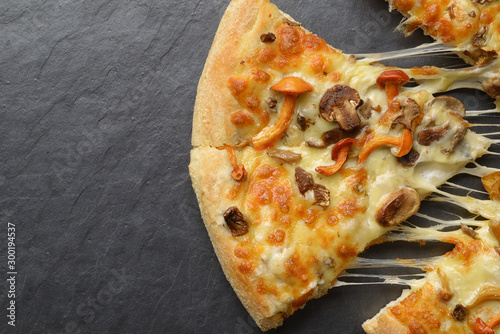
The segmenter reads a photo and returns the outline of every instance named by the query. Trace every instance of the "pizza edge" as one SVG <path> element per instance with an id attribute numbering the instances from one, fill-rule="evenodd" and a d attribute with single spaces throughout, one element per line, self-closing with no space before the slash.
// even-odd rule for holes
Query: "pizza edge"
<path id="1" fill-rule="evenodd" d="M 371 334 L 400 334 L 408 332 L 408 328 L 402 324 L 402 323 L 390 314 L 386 309 L 382 309 L 379 314 L 365 322 L 363 325 L 363 329 L 366 333 Z"/>
<path id="2" fill-rule="evenodd" d="M 242 55 L 238 53 L 248 40 L 259 39 L 267 21 L 283 18 L 292 19 L 267 0 L 231 0 L 219 24 L 198 85 L 193 117 L 191 161 L 189 167 L 192 184 L 196 194 L 203 220 L 218 259 L 225 275 L 243 305 L 263 332 L 281 325 L 288 314 L 279 310 L 283 307 L 264 295 L 258 293 L 256 288 L 250 284 L 250 278 L 237 271 L 238 264 L 233 252 L 237 243 L 225 227 L 216 222 L 221 219 L 220 203 L 211 201 L 206 194 L 225 194 L 233 186 L 232 181 L 228 176 L 231 170 L 225 151 L 219 151 L 214 148 L 226 144 L 235 144 L 237 130 L 221 111 L 228 108 L 238 109 L 238 105 L 226 84 L 228 78 L 234 76 Z M 207 166 L 211 166 L 210 171 L 202 169 Z"/>
<path id="3" fill-rule="evenodd" d="M 189 167 L 193 185 L 198 201 L 203 220 L 216 254 L 224 273 L 243 305 L 261 329 L 265 331 L 281 325 L 284 319 L 284 313 L 277 311 L 278 305 L 273 305 L 272 300 L 256 291 L 255 284 L 251 282 L 251 276 L 246 276 L 238 271 L 238 261 L 233 252 L 238 242 L 232 235 L 222 222 L 221 201 L 227 201 L 224 196 L 213 198 L 218 194 L 224 194 L 230 189 L 232 185 L 228 178 L 231 169 L 225 151 L 220 151 L 214 148 L 204 147 L 199 147 L 191 150 L 191 162 Z M 210 172 L 203 168 L 207 166 L 212 166 Z"/>
<path id="4" fill-rule="evenodd" d="M 219 146 L 225 144 L 233 144 L 237 129 L 226 118 L 226 114 L 220 110 L 226 109 L 230 106 L 239 107 L 226 85 L 227 79 L 236 73 L 238 64 L 241 60 L 239 52 L 240 46 L 247 40 L 261 37 L 256 34 L 252 37 L 252 31 L 259 32 L 259 16 L 267 12 L 272 13 L 272 8 L 270 2 L 266 0 L 232 0 L 228 6 L 221 20 L 208 55 L 205 64 L 198 86 L 193 118 L 192 146 Z"/>

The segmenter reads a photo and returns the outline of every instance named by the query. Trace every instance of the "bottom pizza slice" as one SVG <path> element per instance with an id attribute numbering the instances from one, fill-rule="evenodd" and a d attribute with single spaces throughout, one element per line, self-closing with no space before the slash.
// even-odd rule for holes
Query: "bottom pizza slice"
<path id="1" fill-rule="evenodd" d="M 406 290 L 399 299 L 389 304 L 374 317 L 363 324 L 365 331 L 370 334 L 407 333 L 460 333 L 491 334 L 500 323 L 500 256 L 498 252 L 499 243 L 498 222 L 492 221 L 481 221 L 483 226 L 475 230 L 464 226 L 459 230 L 451 232 L 434 232 L 436 240 L 451 243 L 456 246 L 453 250 L 424 267 L 428 273 L 424 279 L 413 282 L 411 290 Z M 427 236 L 434 233 L 428 230 L 424 232 Z M 498 210 L 500 205 L 496 204 Z"/>

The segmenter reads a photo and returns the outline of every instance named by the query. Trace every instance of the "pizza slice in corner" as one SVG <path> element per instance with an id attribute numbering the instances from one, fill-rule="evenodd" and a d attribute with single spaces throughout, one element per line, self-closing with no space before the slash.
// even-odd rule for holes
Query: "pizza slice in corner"
<path id="1" fill-rule="evenodd" d="M 418 77 L 420 83 L 440 75 L 440 70 L 434 67 L 401 69 L 360 61 L 326 44 L 324 40 L 309 32 L 267 0 L 233 0 L 222 19 L 200 80 L 194 112 L 190 172 L 204 222 L 223 271 L 243 304 L 263 332 L 277 326 L 309 300 L 323 295 L 335 284 L 336 278 L 356 256 L 386 232 L 391 230 L 418 211 L 421 201 L 446 180 L 460 172 L 466 165 L 487 152 L 490 140 L 472 132 L 464 119 L 465 109 L 461 102 L 452 97 L 431 95 L 448 88 L 435 81 L 424 90 L 412 79 Z M 408 81 L 415 83 L 411 87 L 405 86 Z"/>
<path id="2" fill-rule="evenodd" d="M 403 333 L 460 333 L 491 334 L 500 326 L 500 265 L 499 246 L 500 228 L 498 217 L 494 220 L 467 221 L 475 226 L 475 230 L 464 223 L 459 230 L 445 232 L 428 229 L 419 231 L 420 238 L 454 244 L 454 249 L 443 256 L 422 261 L 421 266 L 428 272 L 424 278 L 410 282 L 411 289 L 405 290 L 399 299 L 390 303 L 371 319 L 364 322 L 363 327 L 368 334 Z M 498 213 L 500 202 L 494 205 Z"/>
<path id="3" fill-rule="evenodd" d="M 386 0 L 390 5 L 390 9 L 396 9 L 405 16 L 399 27 L 406 35 L 411 34 L 415 29 L 420 28 L 426 33 L 441 43 L 449 46 L 459 53 L 466 62 L 480 66 L 485 64 L 496 58 L 500 50 L 500 34 L 498 22 L 499 18 L 500 6 L 497 1 L 483 0 L 455 0 L 451 1 L 435 0 L 426 1 L 404 0 Z"/>

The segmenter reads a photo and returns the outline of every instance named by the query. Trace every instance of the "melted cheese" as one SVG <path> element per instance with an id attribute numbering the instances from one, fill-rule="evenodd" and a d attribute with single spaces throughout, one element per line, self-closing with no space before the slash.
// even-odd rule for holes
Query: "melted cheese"
<path id="1" fill-rule="evenodd" d="M 480 48 L 484 50 L 491 50 L 500 51 L 500 37 L 498 24 L 500 9 L 500 5 L 493 1 L 484 1 L 482 5 L 479 1 L 464 0 L 442 1 L 444 0 L 420 1 L 398 0 L 390 0 L 391 7 L 396 9 L 405 15 L 408 18 L 401 24 L 400 28 L 409 34 L 418 27 L 423 28 L 428 34 L 444 43 L 455 46 L 462 51 L 466 51 L 477 52 L 475 48 Z"/>
<path id="2" fill-rule="evenodd" d="M 282 94 L 270 91 L 269 87 L 288 75 L 300 77 L 313 86 L 315 91 L 299 95 L 295 105 L 295 114 L 305 117 L 309 126 L 303 132 L 296 116 L 283 138 L 274 147 L 300 154 L 302 159 L 298 165 L 312 175 L 314 182 L 326 187 L 330 192 L 330 206 L 323 208 L 316 205 L 312 190 L 301 195 L 295 180 L 295 166 L 281 162 L 268 156 L 265 151 L 256 151 L 251 146 L 237 150 L 237 160 L 248 170 L 248 177 L 233 197 L 233 201 L 249 220 L 249 233 L 238 238 L 239 269 L 242 274 L 250 276 L 259 291 L 275 301 L 275 312 L 291 313 L 309 298 L 334 285 L 336 278 L 349 262 L 375 240 L 390 229 L 382 227 L 375 218 L 383 197 L 405 186 L 415 188 L 423 198 L 433 192 L 440 192 L 437 187 L 464 168 L 469 163 L 486 153 L 491 141 L 470 131 L 450 149 L 448 145 L 461 124 L 439 106 L 425 107 L 433 97 L 431 93 L 445 91 L 469 75 L 465 71 L 445 72 L 434 68 L 405 70 L 409 75 L 419 80 L 420 86 L 402 89 L 398 99 L 403 103 L 409 99 L 415 100 L 424 112 L 424 119 L 414 132 L 418 133 L 428 126 L 447 126 L 450 130 L 440 139 L 427 146 L 420 144 L 414 137 L 413 148 L 421 154 L 413 167 L 402 167 L 389 146 L 377 147 L 362 164 L 358 164 L 359 147 L 354 147 L 342 169 L 332 176 L 323 176 L 315 171 L 315 167 L 332 165 L 331 147 L 315 148 L 305 145 L 307 140 L 319 140 L 326 131 L 338 128 L 336 123 L 330 123 L 318 116 L 318 107 L 325 91 L 337 84 L 347 85 L 356 90 L 364 101 L 370 101 L 374 109 L 370 118 L 362 121 L 374 134 L 388 136 L 401 136 L 402 130 L 381 122 L 382 114 L 388 107 L 387 94 L 376 85 L 376 78 L 388 68 L 365 61 L 356 62 L 349 56 L 326 45 L 322 40 L 300 28 L 270 19 L 278 25 L 266 24 L 266 33 L 272 31 L 277 35 L 277 41 L 269 45 L 253 39 L 243 46 L 241 63 L 235 76 L 228 79 L 228 86 L 239 105 L 239 110 L 228 110 L 228 116 L 242 109 L 246 112 L 243 121 L 232 122 L 240 128 L 232 144 L 244 142 L 267 126 L 276 122 L 283 102 Z M 457 302 L 468 304 L 484 282 L 499 283 L 496 277 L 500 277 L 497 254 L 493 252 L 478 252 L 473 254 L 465 271 L 462 254 L 446 256 L 437 266 L 441 271 L 440 276 L 434 269 L 424 281 L 414 282 L 414 290 L 421 289 L 426 281 L 439 288 L 444 274 Z M 447 194 L 447 199 L 489 218 L 498 216 L 498 203 L 491 203 Z M 442 232 L 432 229 L 418 229 L 419 240 L 444 238 Z M 270 98 L 277 100 L 276 111 L 272 111 L 266 101 Z M 496 243 L 482 228 L 480 235 L 491 243 Z M 253 123 L 248 120 L 248 114 L 254 118 Z M 238 120 L 243 114 L 232 116 Z M 360 132 L 358 139 L 367 134 Z"/>
<path id="3" fill-rule="evenodd" d="M 300 154 L 302 159 L 299 165 L 312 175 L 315 182 L 329 189 L 331 197 L 331 205 L 324 209 L 314 204 L 314 197 L 311 190 L 303 196 L 299 192 L 294 178 L 295 166 L 282 163 L 269 157 L 264 151 L 258 152 L 249 147 L 242 150 L 238 159 L 249 171 L 248 191 L 239 193 L 246 213 L 257 221 L 250 229 L 252 236 L 248 239 L 265 245 L 255 260 L 256 274 L 264 279 L 267 285 L 279 290 L 279 298 L 284 312 L 288 304 L 300 298 L 313 289 L 324 289 L 329 287 L 348 262 L 387 230 L 375 221 L 375 217 L 381 198 L 403 186 L 413 187 L 424 197 L 470 162 L 485 153 L 490 141 L 469 131 L 452 153 L 443 155 L 438 144 L 423 148 L 414 141 L 414 147 L 422 153 L 415 167 L 403 168 L 388 147 L 382 147 L 374 151 L 363 165 L 359 165 L 355 155 L 348 159 L 340 173 L 327 177 L 315 172 L 315 167 L 332 164 L 330 147 L 320 149 L 306 146 L 304 142 L 310 139 L 319 139 L 323 133 L 336 127 L 318 116 L 318 106 L 323 92 L 335 85 L 325 76 L 304 76 L 308 69 L 290 74 L 300 76 L 314 86 L 314 92 L 301 95 L 297 100 L 295 112 L 307 118 L 311 125 L 304 131 L 300 131 L 296 117 L 284 138 L 274 147 Z M 369 100 L 383 110 L 388 107 L 384 91 L 378 88 L 375 80 L 385 68 L 371 66 L 366 63 L 351 63 L 348 57 L 335 52 L 331 64 L 343 59 L 340 72 L 344 74 L 340 82 L 356 89 L 363 99 Z M 426 92 L 403 88 L 402 95 L 405 99 L 412 98 L 423 106 L 433 97 Z M 378 124 L 382 114 L 374 111 L 367 123 L 375 132 L 392 133 L 386 126 Z M 288 195 L 287 210 L 280 209 L 279 188 L 284 185 L 288 193 L 292 188 L 293 194 Z M 443 123 L 448 121 L 444 112 L 430 108 L 426 116 Z M 362 170 L 366 173 L 361 191 L 351 183 L 355 173 Z M 269 244 L 269 239 L 278 227 L 284 232 L 284 241 L 278 244 Z M 271 68 L 264 68 L 273 80 L 268 85 L 276 83 L 281 77 Z M 262 102 L 271 94 L 264 90 L 254 92 Z M 256 173 L 262 177 L 264 168 L 276 170 L 261 180 L 257 180 Z M 270 124 L 275 123 L 278 113 L 271 115 Z M 277 110 L 281 105 L 282 97 L 274 95 L 278 101 Z"/>

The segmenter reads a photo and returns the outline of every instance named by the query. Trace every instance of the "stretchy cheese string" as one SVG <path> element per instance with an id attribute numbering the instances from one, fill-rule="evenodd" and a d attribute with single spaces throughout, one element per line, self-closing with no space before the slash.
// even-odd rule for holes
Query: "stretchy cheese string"
<path id="1" fill-rule="evenodd" d="M 428 200 L 461 207 L 477 216 L 470 218 L 461 217 L 450 212 L 456 219 L 442 219 L 427 214 L 417 213 L 415 217 L 434 224 L 423 228 L 407 222 L 398 226 L 390 232 L 383 236 L 383 241 L 406 241 L 411 242 L 434 241 L 439 242 L 452 233 L 451 228 L 459 229 L 462 224 L 475 227 L 484 226 L 488 222 L 478 220 L 480 212 L 485 218 L 494 219 L 499 217 L 498 204 L 488 200 L 481 200 L 468 196 L 473 193 L 485 195 L 487 192 L 448 181 L 444 185 L 452 189 L 465 190 L 469 192 L 467 196 L 456 195 L 442 189 L 432 188 L 433 195 Z M 434 75 L 424 74 L 412 74 L 414 86 L 404 88 L 411 91 L 428 90 L 431 94 L 466 88 L 484 91 L 482 83 L 498 75 L 493 72 L 500 67 L 500 61 L 494 61 L 486 66 L 480 67 L 463 66 L 459 68 L 438 68 L 438 73 Z M 403 274 L 393 275 L 366 273 L 354 273 L 345 270 L 338 278 L 335 286 L 378 284 L 387 284 L 410 285 L 416 280 L 425 278 L 425 274 Z M 437 40 L 436 42 L 422 45 L 412 48 L 381 53 L 363 54 L 354 55 L 366 62 L 380 61 L 429 55 L 450 55 L 461 50 L 447 46 Z M 422 269 L 427 266 L 431 266 L 441 260 L 441 256 L 427 258 L 415 259 L 408 261 L 400 261 L 392 259 L 380 259 L 359 257 L 349 265 L 348 269 L 389 268 L 397 267 Z M 499 169 L 483 166 L 476 162 L 471 162 L 476 167 L 464 167 L 460 173 L 482 177 Z M 472 119 L 486 115 L 495 117 L 500 108 L 467 111 L 467 118 Z M 499 135 L 500 131 L 494 131 L 481 134 L 490 137 L 492 146 L 500 143 L 500 139 L 492 139 L 491 137 Z M 473 123 L 472 127 L 479 129 L 500 126 L 500 124 Z M 348 280 L 361 278 L 368 281 L 357 282 Z M 500 155 L 490 149 L 485 154 Z"/>
<path id="2" fill-rule="evenodd" d="M 474 161 L 470 163 L 476 166 L 474 167 L 464 167 L 461 171 L 462 174 L 466 174 L 478 177 L 482 177 L 488 174 L 498 171 L 499 169 L 483 166 L 478 163 Z"/>
<path id="3" fill-rule="evenodd" d="M 422 44 L 416 47 L 392 51 L 387 52 L 375 53 L 363 53 L 355 54 L 356 57 L 360 59 L 364 59 L 372 61 L 381 61 L 388 60 L 405 58 L 418 57 L 428 55 L 428 56 L 445 55 L 450 55 L 461 50 L 447 46 L 437 40 L 436 42 L 430 43 Z"/>
<path id="4" fill-rule="evenodd" d="M 402 274 L 396 275 L 362 274 L 357 274 L 347 273 L 349 274 L 344 274 L 338 277 L 338 279 L 335 283 L 334 287 L 346 286 L 355 285 L 369 285 L 380 284 L 399 285 L 403 285 L 408 286 L 414 281 L 425 278 L 425 273 L 419 274 Z M 355 282 L 343 281 L 346 278 L 358 278 L 371 279 L 372 281 Z"/>
<path id="5" fill-rule="evenodd" d="M 492 136 L 499 135 L 500 133 L 500 132 L 488 132 L 490 133 L 485 133 L 482 135 L 488 136 Z M 492 141 L 496 144 L 500 143 L 500 141 L 498 140 L 494 140 Z M 497 152 L 493 152 L 492 154 L 496 153 Z"/>
<path id="6" fill-rule="evenodd" d="M 479 215 L 469 218 L 461 217 L 454 213 L 448 213 L 456 217 L 456 219 L 443 219 L 422 213 L 418 213 L 413 216 L 431 223 L 434 225 L 423 228 L 407 222 L 398 226 L 382 237 L 384 242 L 398 241 L 417 242 L 440 242 L 454 231 L 446 230 L 452 227 L 460 228 L 461 224 L 476 227 L 485 226 L 488 220 L 479 220 Z M 335 287 L 351 285 L 362 285 L 385 284 L 410 286 L 425 278 L 425 273 L 409 274 L 405 273 L 393 275 L 374 273 L 353 273 L 345 270 L 338 278 Z M 387 269 L 395 267 L 421 269 L 434 265 L 443 258 L 439 256 L 407 260 L 382 259 L 359 257 L 349 265 L 349 269 L 369 269 L 378 268 Z M 491 201 L 479 200 L 474 198 L 454 195 L 440 189 L 434 189 L 434 195 L 427 200 L 434 201 L 439 201 L 464 208 L 471 212 L 477 211 L 473 209 L 479 205 L 493 208 L 483 211 L 483 216 L 494 217 L 499 205 Z M 498 169 L 482 166 L 474 162 L 475 167 L 466 167 L 460 172 L 479 177 L 486 175 Z M 447 181 L 445 184 L 452 188 L 454 188 L 483 193 L 485 192 Z M 349 281 L 363 278 L 363 282 Z M 470 203 L 463 203 L 465 198 Z"/>
<path id="7" fill-rule="evenodd" d="M 498 113 L 498 109 L 496 108 L 494 109 L 476 110 L 467 110 L 467 112 L 466 117 L 470 116 L 471 117 L 480 117 L 486 114 L 493 114 Z M 493 125 L 495 124 L 491 124 L 489 125 Z M 495 116 L 494 114 L 493 116 Z"/>

